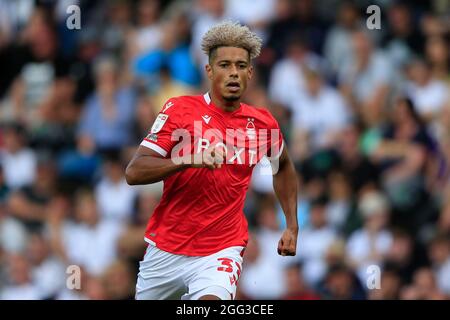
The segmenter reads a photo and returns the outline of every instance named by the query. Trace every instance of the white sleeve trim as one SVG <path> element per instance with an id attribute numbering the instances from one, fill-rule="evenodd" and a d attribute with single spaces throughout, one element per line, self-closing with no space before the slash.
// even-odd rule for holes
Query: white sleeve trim
<path id="1" fill-rule="evenodd" d="M 166 157 L 167 153 L 167 151 L 155 144 L 150 142 L 147 140 L 143 140 L 140 145 L 146 147 L 155 151 L 164 157 Z"/>
<path id="2" fill-rule="evenodd" d="M 277 155 L 276 156 L 268 157 L 267 157 L 270 161 L 277 160 L 281 155 L 284 148 L 284 140 L 282 140 L 281 146 L 279 151 Z"/>

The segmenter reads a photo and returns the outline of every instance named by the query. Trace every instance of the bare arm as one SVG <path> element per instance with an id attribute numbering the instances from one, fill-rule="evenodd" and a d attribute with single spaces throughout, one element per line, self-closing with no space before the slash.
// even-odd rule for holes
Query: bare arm
<path id="1" fill-rule="evenodd" d="M 298 184 L 296 171 L 288 153 L 287 148 L 284 148 L 279 159 L 279 167 L 278 172 L 274 175 L 273 184 L 276 195 L 279 200 L 284 213 L 285 214 L 287 227 L 280 240 L 278 246 L 278 253 L 281 255 L 296 255 L 296 249 L 298 232 L 297 209 L 297 202 Z"/>
<path id="2" fill-rule="evenodd" d="M 177 165 L 172 159 L 166 159 L 156 152 L 144 146 L 139 146 L 139 147 L 134 156 L 128 165 L 125 172 L 126 180 L 129 185 L 136 185 L 149 184 L 158 182 L 175 173 L 188 167 L 190 165 L 182 163 Z"/>
<path id="3" fill-rule="evenodd" d="M 149 184 L 161 181 L 175 173 L 188 168 L 207 168 L 211 169 L 220 168 L 223 160 L 223 153 L 219 150 L 211 148 L 204 151 L 204 153 L 194 157 L 193 155 L 188 155 L 181 158 L 171 158 L 165 159 L 158 153 L 144 146 L 140 146 L 127 167 L 125 172 L 126 180 L 129 185 L 136 185 Z"/>

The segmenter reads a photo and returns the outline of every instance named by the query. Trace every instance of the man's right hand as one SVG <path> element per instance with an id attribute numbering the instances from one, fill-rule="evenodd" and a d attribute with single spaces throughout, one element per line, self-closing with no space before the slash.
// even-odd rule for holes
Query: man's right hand
<path id="1" fill-rule="evenodd" d="M 190 155 L 183 157 L 183 163 L 188 165 L 192 168 L 203 168 L 216 169 L 220 169 L 226 160 L 226 153 L 224 147 L 218 147 L 212 146 L 207 149 L 197 154 Z"/>

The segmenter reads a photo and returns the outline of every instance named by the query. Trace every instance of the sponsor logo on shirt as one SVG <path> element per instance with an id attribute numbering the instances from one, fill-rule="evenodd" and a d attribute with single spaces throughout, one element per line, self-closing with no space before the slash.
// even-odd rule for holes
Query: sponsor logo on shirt
<path id="1" fill-rule="evenodd" d="M 157 117 L 151 129 L 151 133 L 153 134 L 157 133 L 162 129 L 168 118 L 168 115 L 161 113 L 157 116 Z"/>

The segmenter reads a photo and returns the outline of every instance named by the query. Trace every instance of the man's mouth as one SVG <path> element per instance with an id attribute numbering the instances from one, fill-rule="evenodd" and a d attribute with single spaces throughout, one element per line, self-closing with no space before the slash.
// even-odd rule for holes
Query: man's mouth
<path id="1" fill-rule="evenodd" d="M 234 92 L 239 91 L 240 87 L 240 86 L 239 82 L 229 82 L 226 86 L 230 91 Z"/>

